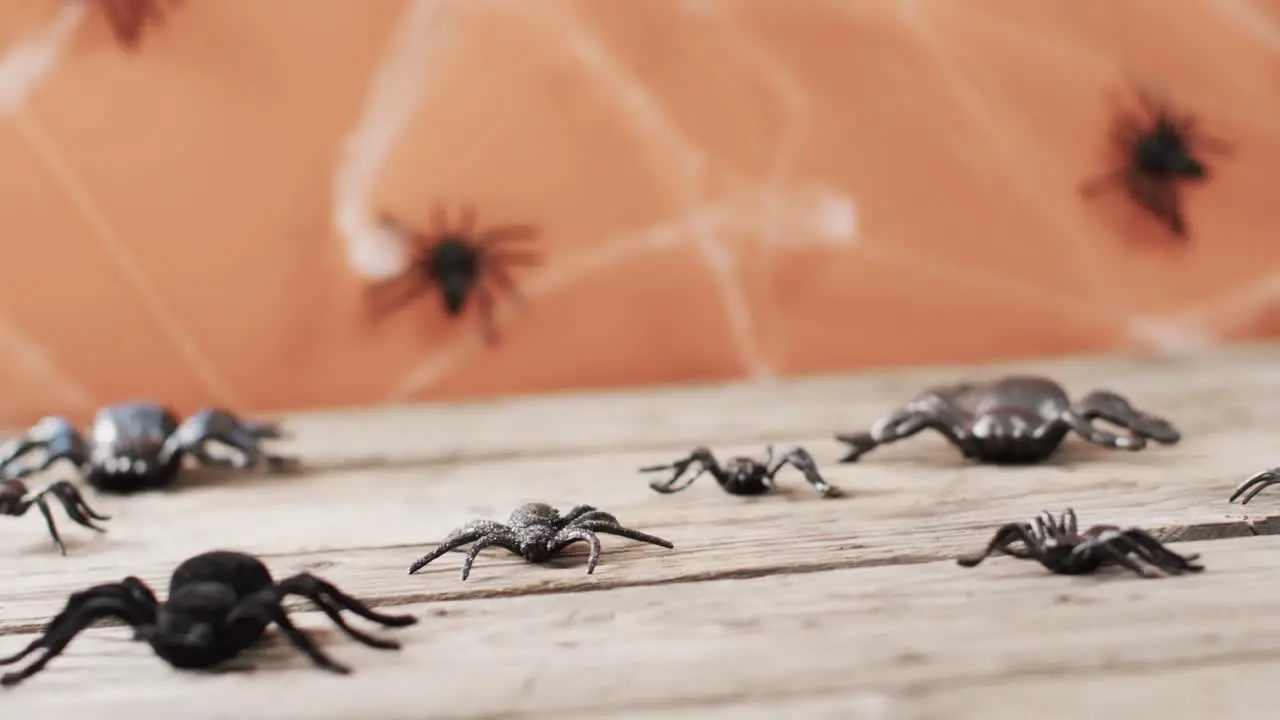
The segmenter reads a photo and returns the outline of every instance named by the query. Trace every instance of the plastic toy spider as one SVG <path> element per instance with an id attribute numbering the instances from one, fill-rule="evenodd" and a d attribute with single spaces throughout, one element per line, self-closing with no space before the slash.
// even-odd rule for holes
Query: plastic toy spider
<path id="1" fill-rule="evenodd" d="M 165 406 L 149 402 L 127 402 L 103 407 L 95 416 L 88 442 L 69 421 L 61 417 L 46 417 L 34 425 L 23 438 L 0 449 L 0 476 L 19 479 L 47 469 L 60 460 L 72 462 L 94 488 L 107 492 L 126 493 L 168 486 L 178 474 L 184 456 L 190 455 L 203 465 L 243 468 L 258 466 L 279 470 L 293 466 L 297 459 L 265 452 L 261 447 L 262 440 L 282 438 L 284 434 L 279 425 L 243 419 L 223 410 L 205 408 L 180 423 L 176 414 Z M 37 465 L 22 467 L 15 465 L 21 458 L 36 450 L 44 450 L 44 457 Z M 226 446 L 236 453 L 230 459 L 207 452 L 210 442 Z"/>
<path id="2" fill-rule="evenodd" d="M 20 517 L 33 507 L 37 508 L 43 516 L 49 533 L 55 546 L 64 557 L 68 553 L 61 538 L 48 503 L 48 497 L 52 497 L 59 501 L 70 519 L 80 525 L 103 534 L 105 529 L 94 524 L 93 520 L 105 521 L 110 520 L 109 516 L 97 514 L 86 502 L 77 488 L 69 482 L 58 481 L 31 491 L 22 480 L 11 479 L 0 481 L 0 515 L 15 517 Z"/>
<path id="3" fill-rule="evenodd" d="M 722 466 L 706 446 L 698 446 L 687 457 L 670 464 L 642 467 L 639 472 L 659 472 L 673 470 L 673 475 L 667 481 L 656 481 L 650 484 L 651 489 L 666 494 L 678 492 L 687 488 L 704 473 L 710 473 L 723 490 L 731 494 L 747 496 L 765 494 L 775 490 L 774 476 L 784 467 L 790 465 L 801 471 L 809 483 L 825 498 L 841 496 L 839 488 L 831 485 L 822 477 L 812 456 L 805 449 L 797 447 L 781 455 L 775 460 L 772 446 L 768 446 L 764 461 L 748 457 L 731 457 Z M 699 468 L 682 485 L 675 485 L 695 463 Z"/>
<path id="4" fill-rule="evenodd" d="M 1239 500 L 1240 504 L 1247 504 L 1262 491 L 1271 486 L 1280 483 L 1280 466 L 1257 473 L 1246 480 L 1235 489 L 1228 501 L 1233 503 Z"/>
<path id="5" fill-rule="evenodd" d="M 1081 185 L 1081 194 L 1087 199 L 1118 183 L 1132 200 L 1167 226 L 1176 237 L 1185 239 L 1187 234 L 1179 186 L 1180 181 L 1201 181 L 1209 178 L 1209 172 L 1203 161 L 1195 154 L 1197 150 L 1220 154 L 1230 153 L 1230 146 L 1226 142 L 1206 135 L 1199 131 L 1193 117 L 1175 115 L 1165 103 L 1156 99 L 1146 90 L 1138 89 L 1137 96 L 1140 112 L 1126 112 L 1117 118 L 1111 133 L 1112 150 L 1119 158 L 1120 167 Z"/>
<path id="6" fill-rule="evenodd" d="M 837 440 L 852 446 L 841 462 L 854 462 L 875 447 L 908 438 L 928 428 L 942 434 L 969 459 L 995 464 L 1016 464 L 1041 462 L 1053 454 L 1070 431 L 1094 444 L 1113 449 L 1133 451 L 1142 450 L 1150 439 L 1165 445 L 1180 441 L 1180 434 L 1167 420 L 1136 410 L 1125 397 L 1106 390 L 1094 390 L 1074 405 L 1062 387 L 1052 380 L 1036 376 L 1011 376 L 985 383 L 963 383 L 931 389 L 875 424 L 869 432 L 836 436 Z M 1126 435 L 1117 435 L 1094 426 L 1094 421 L 1100 419 L 1129 430 Z"/>
<path id="7" fill-rule="evenodd" d="M 621 526 L 616 516 L 587 505 L 578 505 L 562 516 L 555 508 L 543 503 L 528 503 L 513 511 L 506 525 L 488 520 L 478 520 L 450 533 L 435 549 L 412 564 L 408 574 L 414 574 L 449 551 L 474 542 L 463 563 L 461 577 L 465 581 L 478 554 L 488 547 L 501 547 L 531 563 L 545 563 L 573 543 L 586 542 L 590 547 L 586 573 L 592 575 L 598 563 L 602 549 L 596 533 L 610 534 L 670 549 L 674 546 L 666 540 Z"/>
<path id="8" fill-rule="evenodd" d="M 128 50 L 135 50 L 140 43 L 143 30 L 149 24 L 163 24 L 167 11 L 181 6 L 184 0 L 97 0 L 98 4 L 102 7 L 107 21 L 118 43 Z"/>
<path id="9" fill-rule="evenodd" d="M 1110 525 L 1097 525 L 1079 533 L 1075 510 L 1068 509 L 1058 516 L 1046 510 L 1031 520 L 1002 525 L 996 532 L 985 550 L 978 554 L 958 558 L 957 563 L 964 567 L 975 567 L 992 554 L 1003 554 L 1022 559 L 1034 559 L 1054 574 L 1071 575 L 1090 574 L 1107 565 L 1118 565 L 1142 577 L 1159 577 L 1142 566 L 1138 559 L 1170 575 L 1203 571 L 1203 566 L 1193 562 L 1199 558 L 1198 554 L 1181 555 L 1170 550 L 1148 533 L 1138 528 L 1123 529 Z"/>
<path id="10" fill-rule="evenodd" d="M 305 572 L 276 582 L 265 565 L 253 556 L 231 551 L 212 551 L 195 556 L 178 565 L 171 577 L 169 599 L 162 603 L 142 580 L 131 576 L 119 582 L 100 585 L 72 594 L 63 610 L 48 623 L 41 636 L 13 655 L 0 659 L 0 665 L 11 665 L 40 650 L 44 652 L 24 669 L 0 675 L 0 685 L 13 686 L 41 671 L 54 658 L 63 653 L 74 637 L 97 621 L 112 617 L 134 628 L 134 640 L 147 642 L 158 657 L 177 669 L 204 669 L 229 661 L 258 642 L 271 624 L 277 624 L 288 640 L 322 669 L 345 675 L 351 670 L 328 657 L 307 634 L 293 624 L 281 604 L 284 596 L 295 595 L 309 599 L 346 634 L 362 644 L 379 649 L 399 649 L 399 643 L 371 636 L 349 625 L 340 613 L 345 610 L 383 626 L 402 627 L 417 623 L 413 616 L 380 614 L 321 579 Z"/>
<path id="11" fill-rule="evenodd" d="M 471 298 L 475 296 L 486 341 L 496 340 L 493 318 L 494 296 L 490 284 L 521 302 L 522 298 L 508 270 L 508 266 L 537 265 L 541 258 L 533 251 L 504 247 L 508 243 L 516 243 L 537 238 L 536 228 L 525 225 L 509 225 L 477 230 L 474 208 L 464 205 L 457 227 L 450 228 L 444 209 L 438 206 L 433 211 L 432 228 L 428 234 L 409 229 L 390 216 L 384 215 L 380 220 L 381 224 L 411 246 L 412 254 L 409 268 L 400 275 L 369 287 L 370 299 L 378 316 L 386 315 L 413 301 L 429 289 L 439 290 L 447 316 L 458 317 Z"/>

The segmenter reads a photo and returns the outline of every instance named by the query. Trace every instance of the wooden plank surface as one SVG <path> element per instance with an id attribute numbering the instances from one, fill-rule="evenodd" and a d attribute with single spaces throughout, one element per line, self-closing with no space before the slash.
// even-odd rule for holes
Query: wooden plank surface
<path id="1" fill-rule="evenodd" d="M 1280 668 L 1280 622 L 1267 614 L 1280 577 L 1280 543 L 1266 536 L 1280 528 L 1280 487 L 1245 508 L 1225 501 L 1239 480 L 1280 460 L 1280 348 L 1248 348 L 1180 361 L 1088 360 L 980 368 L 948 368 L 737 387 L 504 401 L 485 405 L 305 415 L 285 419 L 296 437 L 280 446 L 306 456 L 309 469 L 289 476 L 192 474 L 174 491 L 127 498 L 90 497 L 112 519 L 105 537 L 62 523 L 72 555 L 55 555 L 37 514 L 0 522 L 0 654 L 19 644 L 76 589 L 134 573 L 161 587 L 176 561 L 215 546 L 263 553 L 279 576 L 308 569 L 377 604 L 403 606 L 425 615 L 401 653 L 378 653 L 325 636 L 361 672 L 340 680 L 312 670 L 281 647 L 253 657 L 271 674 L 174 674 L 115 629 L 92 630 L 41 676 L 3 694 L 7 711 L 67 718 L 94 704 L 94 717 L 140 717 L 177 701 L 200 717 L 649 717 L 1011 717 L 1033 702 L 1042 717 L 1120 717 L 1181 688 L 1200 688 L 1195 703 L 1230 692 L 1227 717 L 1257 717 L 1238 694 Z M 926 386 L 1011 371 L 1052 373 L 1077 394 L 1108 386 L 1183 428 L 1185 442 L 1132 454 L 1104 451 L 1073 440 L 1055 461 L 1037 468 L 971 466 L 937 437 L 922 436 L 869 454 L 857 465 L 837 465 L 832 432 L 860 430 Z M 1202 548 L 1212 569 L 1201 577 L 1156 582 L 1065 580 L 1010 561 L 962 572 L 948 558 L 982 544 L 1000 522 L 1072 505 L 1086 522 L 1135 524 Z M 631 526 L 672 540 L 674 551 L 604 537 L 605 553 L 595 575 L 585 576 L 581 552 L 544 567 L 485 552 L 465 584 L 458 577 L 461 555 L 453 552 L 413 577 L 405 568 L 452 528 L 479 516 L 502 521 L 514 506 L 527 501 L 598 505 Z M 760 451 L 764 442 L 805 444 L 847 497 L 821 500 L 797 475 L 784 475 L 779 495 L 748 499 L 725 495 L 707 478 L 679 495 L 657 495 L 635 468 L 675 458 L 702 441 L 721 455 Z M 1177 703 L 1163 717 L 1194 717 L 1195 704 Z M 255 697 L 272 713 L 255 715 Z"/>

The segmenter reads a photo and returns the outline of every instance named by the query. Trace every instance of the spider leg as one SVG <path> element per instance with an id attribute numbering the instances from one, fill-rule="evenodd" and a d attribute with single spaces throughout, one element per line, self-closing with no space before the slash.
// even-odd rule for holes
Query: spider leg
<path id="1" fill-rule="evenodd" d="M 723 472 L 718 462 L 710 450 L 704 447 L 698 447 L 687 457 L 669 464 L 640 467 L 639 472 L 660 472 L 670 470 L 674 473 L 667 481 L 655 481 L 650 483 L 650 488 L 659 493 L 668 494 L 678 492 L 686 489 L 703 474 L 709 472 L 718 479 L 722 476 Z M 677 486 L 677 482 L 695 463 L 699 466 L 697 471 L 683 484 Z"/>
<path id="2" fill-rule="evenodd" d="M 383 649 L 398 649 L 401 645 L 395 641 L 375 637 L 348 624 L 341 614 L 341 610 L 349 610 L 361 618 L 386 626 L 403 627 L 416 623 L 418 619 L 408 615 L 389 615 L 376 612 L 360 601 L 343 593 L 335 586 L 309 573 L 301 573 L 278 582 L 275 586 L 270 598 L 257 599 L 256 602 L 273 602 L 277 604 L 287 595 L 297 595 L 312 601 L 336 625 L 349 636 L 367 646 Z"/>
<path id="3" fill-rule="evenodd" d="M 799 470 L 804 476 L 808 483 L 812 486 L 824 497 L 838 497 L 843 493 L 839 488 L 831 485 L 820 473 L 816 463 L 811 455 L 807 450 L 797 447 L 783 454 L 776 463 L 769 468 L 767 474 L 771 480 L 782 467 L 790 465 Z"/>
<path id="4" fill-rule="evenodd" d="M 852 434 L 836 435 L 836 440 L 851 446 L 850 451 L 838 462 L 843 463 L 856 462 L 864 454 L 881 445 L 894 443 L 913 436 L 926 429 L 931 429 L 942 435 L 966 456 L 970 456 L 967 427 L 968 423 L 940 399 L 927 405 L 912 405 L 897 411 L 875 423 L 868 432 Z"/>
<path id="5" fill-rule="evenodd" d="M 1166 419 L 1139 411 L 1123 396 L 1107 390 L 1095 390 L 1087 395 L 1061 416 L 1062 420 L 1077 434 L 1091 443 L 1108 448 L 1137 451 L 1144 448 L 1148 439 L 1167 445 L 1179 442 L 1181 438 L 1179 431 Z M 1128 436 L 1119 436 L 1096 427 L 1094 421 L 1100 419 L 1129 430 Z"/>
<path id="6" fill-rule="evenodd" d="M 415 574 L 428 564 L 449 552 L 466 544 L 474 542 L 487 535 L 503 532 L 506 530 L 505 526 L 493 521 L 481 520 L 472 522 L 460 529 L 452 531 L 445 538 L 435 549 L 420 558 L 409 567 L 409 574 Z"/>
<path id="7" fill-rule="evenodd" d="M 1280 483 L 1280 467 L 1259 472 L 1247 479 L 1236 488 L 1228 500 L 1233 503 L 1239 499 L 1242 504 L 1247 504 L 1258 494 L 1270 486 Z"/>
<path id="8" fill-rule="evenodd" d="M 600 541 L 593 531 L 583 526 L 575 526 L 562 529 L 555 535 L 550 544 L 550 549 L 553 554 L 561 552 L 570 545 L 576 542 L 587 542 L 590 546 L 586 574 L 593 574 L 598 564 L 602 549 Z"/>
<path id="9" fill-rule="evenodd" d="M 525 304 L 527 301 L 505 268 L 496 263 L 490 263 L 486 265 L 488 277 L 498 288 L 509 296 L 518 304 Z"/>
<path id="10" fill-rule="evenodd" d="M 75 522 L 83 526 L 101 533 L 106 532 L 105 528 L 95 525 L 92 520 L 106 521 L 111 519 L 110 516 L 101 515 L 95 512 L 87 503 L 78 489 L 68 481 L 56 481 L 35 492 L 40 496 L 51 494 L 57 498 L 70 518 Z"/>
<path id="11" fill-rule="evenodd" d="M 1129 548 L 1125 548 L 1123 544 L 1117 546 L 1115 541 L 1117 536 L 1107 540 L 1090 539 L 1073 549 L 1072 556 L 1078 558 L 1095 553 L 1102 555 L 1106 560 L 1125 568 L 1143 578 L 1153 578 L 1158 576 L 1145 568 L 1128 554 Z"/>
<path id="12" fill-rule="evenodd" d="M 15 685 L 39 672 L 53 659 L 62 653 L 77 635 L 98 620 L 113 617 L 135 627 L 149 623 L 152 618 L 149 613 L 113 597 L 98 597 L 86 601 L 71 614 L 64 617 L 64 622 L 51 623 L 44 633 L 21 651 L 13 655 L 0 659 L 0 665 L 7 665 L 19 661 L 37 650 L 44 651 L 35 661 L 18 671 L 6 673 L 0 677 L 0 685 L 7 686 Z"/>
<path id="13" fill-rule="evenodd" d="M 224 410 L 213 408 L 206 408 L 189 417 L 165 440 L 159 452 L 159 461 L 166 464 L 175 461 L 180 455 L 188 453 L 203 465 L 242 468 L 264 466 L 273 471 L 282 470 L 297 463 L 296 458 L 269 453 L 261 449 L 260 434 L 263 425 L 259 423 L 247 424 L 234 414 Z M 210 441 L 228 446 L 236 451 L 236 457 L 229 459 L 214 456 L 207 451 L 207 445 Z"/>
<path id="14" fill-rule="evenodd" d="M 69 461 L 80 470 L 89 464 L 89 452 L 87 444 L 77 429 L 66 418 L 51 416 L 40 420 L 21 438 L 7 443 L 0 450 L 0 476 L 11 479 L 21 479 L 46 470 L 60 460 Z M 33 451 L 44 450 L 45 457 L 37 465 L 14 468 L 13 464 Z"/>
<path id="15" fill-rule="evenodd" d="M 52 513 L 45 499 L 41 497 L 33 500 L 32 503 L 40 512 L 44 518 L 49 533 L 55 546 L 63 557 L 67 555 L 67 550 L 58 530 Z"/>
<path id="16" fill-rule="evenodd" d="M 1141 550 L 1145 556 L 1149 558 L 1152 563 L 1163 569 L 1174 568 L 1179 572 L 1187 571 L 1192 572 L 1200 572 L 1205 568 L 1195 561 L 1199 558 L 1199 554 L 1181 554 L 1174 551 L 1145 531 L 1138 528 L 1132 528 L 1121 532 L 1125 540 Z"/>
<path id="17" fill-rule="evenodd" d="M 593 515 L 597 513 L 608 515 L 599 510 L 595 507 L 590 505 L 578 505 L 573 507 L 560 518 L 562 524 L 566 525 L 583 516 L 588 515 Z"/>
<path id="18" fill-rule="evenodd" d="M 596 519 L 586 519 L 575 523 L 572 527 L 587 530 L 593 533 L 599 533 L 608 534 L 673 550 L 674 545 L 667 540 L 622 526 L 616 520 Z"/>
<path id="19" fill-rule="evenodd" d="M 956 562 L 963 567 L 971 568 L 975 567 L 988 557 L 994 554 L 1005 554 L 1020 559 L 1031 559 L 1037 557 L 1035 550 L 1037 537 L 1031 523 L 1024 521 L 1006 524 L 997 529 L 987 546 L 982 552 L 958 557 Z M 1015 542 L 1021 542 L 1026 549 L 1018 549 L 1009 546 Z"/>
<path id="20" fill-rule="evenodd" d="M 485 535 L 476 540 L 465 556 L 461 570 L 461 581 L 467 581 L 474 563 L 480 552 L 491 547 L 502 547 L 518 554 L 518 547 L 502 534 L 495 533 Z"/>
<path id="21" fill-rule="evenodd" d="M 244 617 L 256 617 L 273 622 L 279 627 L 287 639 L 319 668 L 338 674 L 350 674 L 350 668 L 330 658 L 315 642 L 309 635 L 293 624 L 286 611 L 277 601 L 274 605 L 267 601 L 270 597 L 263 598 L 251 597 L 255 602 L 251 604 L 241 603 L 233 613 L 237 620 Z"/>

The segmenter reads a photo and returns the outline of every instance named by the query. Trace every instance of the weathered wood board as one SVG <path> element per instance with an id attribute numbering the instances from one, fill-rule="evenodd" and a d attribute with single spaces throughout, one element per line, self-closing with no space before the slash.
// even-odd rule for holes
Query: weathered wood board
<path id="1" fill-rule="evenodd" d="M 314 670 L 280 643 L 252 658 L 264 673 L 182 674 L 170 671 L 116 627 L 89 631 L 41 676 L 2 693 L 6 711 L 36 717 L 141 717 L 182 706 L 185 717 L 694 717 L 989 718 L 1015 717 L 1127 717 L 1157 707 L 1163 717 L 1269 717 L 1259 692 L 1280 666 L 1280 538 L 1264 537 L 1280 529 L 1280 487 L 1244 507 L 1225 502 L 1235 484 L 1280 460 L 1280 348 L 1248 348 L 1180 361 L 1097 360 L 898 372 L 875 377 L 770 383 L 766 385 L 507 401 L 473 406 L 377 410 L 286 418 L 296 436 L 280 447 L 307 457 L 308 470 L 284 476 L 190 473 L 174 491 L 123 498 L 88 496 L 114 519 L 101 537 L 59 519 L 72 554 L 58 558 L 36 513 L 0 522 L 0 653 L 17 647 L 77 589 L 133 573 L 162 588 L 173 565 L 190 554 L 220 546 L 265 555 L 279 576 L 308 569 L 361 597 L 423 615 L 422 625 L 393 633 L 406 643 L 399 654 L 370 651 L 324 631 L 335 655 L 357 667 L 356 675 L 338 679 Z M 969 465 L 939 438 L 922 435 L 841 466 L 833 432 L 860 430 L 926 386 L 1011 371 L 1052 373 L 1077 394 L 1102 385 L 1120 391 L 1146 410 L 1172 417 L 1184 431 L 1183 443 L 1129 454 L 1093 448 L 1074 438 L 1052 463 L 1023 469 Z M 1136 524 L 1204 553 L 1211 570 L 1200 576 L 1157 581 L 1057 578 L 1028 563 L 1003 560 L 966 572 L 949 559 L 984 542 L 995 525 L 1046 509 L 1077 508 L 1084 522 Z M 530 501 L 595 505 L 677 545 L 671 551 L 604 536 L 605 554 L 595 575 L 585 575 L 582 551 L 544 567 L 486 551 L 465 583 L 458 578 L 462 554 L 452 553 L 411 577 L 406 567 L 451 529 L 477 516 L 503 520 L 515 505 Z M 845 497 L 822 500 L 798 476 L 784 471 L 781 493 L 756 499 L 727 496 L 707 478 L 677 496 L 653 493 L 637 467 L 674 459 L 701 442 L 722 455 L 760 452 L 767 442 L 808 446 Z"/>

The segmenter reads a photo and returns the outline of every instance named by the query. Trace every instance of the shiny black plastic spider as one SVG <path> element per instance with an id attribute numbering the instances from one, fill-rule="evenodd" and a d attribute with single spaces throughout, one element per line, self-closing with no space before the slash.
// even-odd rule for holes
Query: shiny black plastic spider
<path id="1" fill-rule="evenodd" d="M 1066 575 L 1090 574 L 1108 565 L 1122 566 L 1143 578 L 1160 577 L 1143 566 L 1139 560 L 1170 575 L 1201 571 L 1205 568 L 1196 562 L 1198 554 L 1181 555 L 1170 550 L 1146 531 L 1136 528 L 1123 529 L 1112 525 L 1097 525 L 1079 533 L 1075 510 L 1068 509 L 1058 516 L 1046 510 L 1031 520 L 1006 524 L 998 528 L 984 552 L 958 558 L 957 563 L 964 567 L 975 567 L 992 554 L 1002 554 L 1021 559 L 1034 559 L 1052 573 Z"/>
<path id="2" fill-rule="evenodd" d="M 536 239 L 537 229 L 527 225 L 504 225 L 481 230 L 477 228 L 475 210 L 470 206 L 463 206 L 457 227 L 450 227 L 444 209 L 438 205 L 434 210 L 431 230 L 425 233 L 408 228 L 389 215 L 380 217 L 381 224 L 410 246 L 412 255 L 408 269 L 399 275 L 369 287 L 369 298 L 377 316 L 385 316 L 415 300 L 427 290 L 439 289 L 446 315 L 458 317 L 474 294 L 486 340 L 492 343 L 496 338 L 493 317 L 495 299 L 490 284 L 520 302 L 524 301 L 508 270 L 509 266 L 531 266 L 540 263 L 540 256 L 534 251 L 507 247 L 503 245 Z"/>
<path id="3" fill-rule="evenodd" d="M 69 461 L 83 474 L 87 482 L 98 490 L 123 494 L 168 486 L 175 479 L 187 454 L 203 465 L 242 468 L 265 466 L 270 470 L 283 470 L 295 465 L 297 459 L 265 452 L 261 447 L 262 440 L 284 438 L 280 425 L 243 419 L 223 410 L 206 408 L 180 422 L 177 415 L 165 406 L 149 402 L 127 402 L 104 407 L 97 412 L 87 441 L 67 419 L 55 416 L 41 419 L 23 437 L 0 448 L 0 477 L 18 479 L 46 470 L 59 461 Z M 17 462 L 36 450 L 45 454 L 39 463 L 21 467 Z M 234 451 L 231 457 L 212 454 L 208 449 L 210 444 L 222 445 Z"/>
<path id="4" fill-rule="evenodd" d="M 1112 150 L 1118 157 L 1119 167 L 1082 185 L 1080 191 L 1087 199 L 1118 183 L 1133 201 L 1168 227 L 1175 237 L 1185 239 L 1187 234 L 1179 185 L 1183 181 L 1202 181 L 1209 178 L 1209 169 L 1195 153 L 1199 150 L 1226 155 L 1231 149 L 1227 142 L 1206 135 L 1198 129 L 1194 117 L 1176 115 L 1164 102 L 1154 98 L 1149 91 L 1139 88 L 1136 93 L 1139 109 L 1118 115 L 1111 133 Z"/>
<path id="5" fill-rule="evenodd" d="M 143 30 L 146 26 L 163 24 L 167 12 L 182 5 L 184 0 L 95 0 L 103 9 L 106 19 L 117 42 L 127 50 L 135 50 L 140 43 Z M 81 2 L 86 0 L 74 0 Z"/>
<path id="6" fill-rule="evenodd" d="M 1168 420 L 1136 410 L 1128 400 L 1112 391 L 1094 390 L 1074 405 L 1062 387 L 1051 379 L 1035 376 L 1011 376 L 985 383 L 963 383 L 931 389 L 873 425 L 869 432 L 835 436 L 837 440 L 852 447 L 841 462 L 854 462 L 873 448 L 907 438 L 929 428 L 941 434 L 963 453 L 965 458 L 993 464 L 1023 464 L 1043 461 L 1054 453 L 1070 431 L 1094 444 L 1113 449 L 1133 451 L 1142 450 L 1150 439 L 1162 444 L 1178 443 L 1181 434 Z M 1094 422 L 1100 419 L 1128 430 L 1123 436 L 1096 427 Z"/>
<path id="7" fill-rule="evenodd" d="M 349 625 L 340 613 L 345 609 L 360 617 L 387 627 L 404 627 L 418 622 L 413 616 L 380 614 L 326 581 L 305 572 L 277 582 L 259 559 L 234 551 L 211 551 L 189 558 L 176 568 L 171 578 L 168 601 L 162 603 L 142 580 L 131 576 L 119 582 L 100 585 L 72 594 L 63 610 L 46 625 L 42 635 L 15 654 L 0 659 L 0 665 L 11 665 L 40 650 L 42 654 L 25 668 L 0 676 L 0 685 L 13 686 L 41 671 L 52 659 L 63 653 L 72 640 L 95 622 L 112 617 L 134 628 L 134 640 L 147 642 L 158 657 L 177 669 L 208 669 L 236 657 L 259 641 L 272 623 L 278 626 L 288 640 L 322 669 L 345 675 L 351 670 L 328 657 L 309 636 L 293 624 L 281 603 L 286 596 L 295 594 L 311 601 L 348 636 L 367 646 L 380 649 L 399 649 L 399 643 L 371 636 Z"/>
<path id="8" fill-rule="evenodd" d="M 1233 503 L 1239 500 L 1240 504 L 1247 504 L 1262 491 L 1271 486 L 1280 483 L 1280 466 L 1260 472 L 1248 478 L 1235 489 L 1228 500 Z"/>
<path id="9" fill-rule="evenodd" d="M 687 488 L 704 473 L 709 473 L 725 492 L 735 495 L 752 496 L 775 491 L 774 477 L 782 468 L 791 465 L 800 471 L 809 483 L 825 498 L 837 497 L 842 494 L 839 488 L 831 485 L 822 477 L 812 456 L 805 449 L 797 447 L 775 458 L 772 446 L 768 446 L 763 460 L 743 456 L 733 457 L 721 464 L 706 446 L 698 446 L 685 458 L 669 464 L 642 467 L 639 472 L 655 472 L 674 471 L 669 480 L 652 482 L 650 486 L 654 491 L 666 494 L 678 492 Z M 694 464 L 697 469 L 682 485 L 675 485 Z"/>
<path id="10" fill-rule="evenodd" d="M 512 512 L 506 525 L 488 520 L 474 521 L 450 533 L 435 549 L 412 564 L 408 574 L 414 574 L 446 553 L 469 543 L 474 543 L 463 562 L 461 579 L 465 581 L 478 554 L 489 546 L 503 548 L 531 563 L 545 563 L 574 543 L 585 542 L 590 546 L 586 572 L 591 575 L 598 564 L 602 548 L 596 533 L 610 534 L 670 549 L 674 546 L 666 540 L 622 526 L 614 515 L 588 505 L 575 506 L 562 516 L 553 506 L 542 503 L 528 503 L 517 508 Z"/>
<path id="11" fill-rule="evenodd" d="M 77 488 L 69 482 L 57 481 L 32 490 L 21 479 L 0 480 L 0 516 L 22 517 L 31 507 L 36 507 L 43 516 L 49 533 L 55 546 L 64 557 L 68 553 L 55 523 L 47 498 L 52 497 L 59 501 L 70 519 L 80 525 L 100 533 L 106 532 L 104 528 L 94 524 L 93 520 L 106 521 L 111 517 L 96 513 L 86 502 Z"/>

